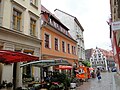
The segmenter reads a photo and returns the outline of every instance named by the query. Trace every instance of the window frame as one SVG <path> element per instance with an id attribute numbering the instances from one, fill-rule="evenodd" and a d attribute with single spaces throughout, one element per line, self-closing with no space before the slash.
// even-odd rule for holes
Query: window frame
<path id="1" fill-rule="evenodd" d="M 30 4 L 34 7 L 38 9 L 38 0 L 30 0 Z"/>
<path id="2" fill-rule="evenodd" d="M 13 8 L 12 21 L 13 21 L 12 24 L 12 29 L 16 31 L 21 31 L 22 18 L 22 12 L 18 10 L 15 8 Z M 19 20 L 19 24 L 18 26 L 18 22 Z M 18 27 L 19 27 L 19 28 L 18 29 Z"/>
<path id="3" fill-rule="evenodd" d="M 36 30 L 37 32 L 36 27 L 36 22 L 38 22 L 34 19 L 30 17 L 30 35 L 32 36 L 36 36 Z"/>
<path id="4" fill-rule="evenodd" d="M 45 38 L 44 37 L 45 44 L 45 48 L 50 48 L 50 35 L 46 33 L 44 34 Z M 46 37 L 47 36 L 49 37 Z M 47 39 L 47 40 L 46 41 L 46 39 Z"/>
<path id="5" fill-rule="evenodd" d="M 59 42 L 58 38 L 53 39 L 55 40 L 55 50 L 58 51 L 59 49 Z M 56 41 L 57 39 L 57 43 Z M 57 45 L 57 46 L 56 47 L 56 45 Z"/>
<path id="6" fill-rule="evenodd" d="M 70 44 L 67 44 L 68 48 L 68 52 L 70 55 Z"/>
<path id="7" fill-rule="evenodd" d="M 62 41 L 62 52 L 65 52 L 65 43 L 66 42 Z"/>

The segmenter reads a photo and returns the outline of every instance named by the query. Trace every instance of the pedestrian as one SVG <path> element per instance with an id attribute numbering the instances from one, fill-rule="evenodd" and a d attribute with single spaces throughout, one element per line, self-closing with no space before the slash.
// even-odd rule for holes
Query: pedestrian
<path id="1" fill-rule="evenodd" d="M 91 72 L 91 77 L 94 78 L 96 78 L 95 70 L 93 70 L 92 74 Z"/>
<path id="2" fill-rule="evenodd" d="M 99 81 L 101 80 L 101 75 L 100 70 L 101 69 L 97 68 L 96 74 Z"/>

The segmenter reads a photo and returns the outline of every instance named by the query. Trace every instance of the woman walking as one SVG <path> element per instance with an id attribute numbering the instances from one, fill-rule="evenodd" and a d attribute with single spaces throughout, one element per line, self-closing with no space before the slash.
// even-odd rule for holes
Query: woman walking
<path id="1" fill-rule="evenodd" d="M 101 69 L 97 68 L 96 74 L 99 81 L 101 80 L 101 75 L 100 70 Z"/>

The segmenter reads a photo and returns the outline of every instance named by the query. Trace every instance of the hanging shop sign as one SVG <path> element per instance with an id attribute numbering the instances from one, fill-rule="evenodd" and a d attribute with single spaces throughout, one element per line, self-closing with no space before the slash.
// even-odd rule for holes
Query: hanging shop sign
<path id="1" fill-rule="evenodd" d="M 120 30 L 120 21 L 115 21 L 117 22 L 112 22 L 112 29 L 113 31 L 118 30 Z"/>

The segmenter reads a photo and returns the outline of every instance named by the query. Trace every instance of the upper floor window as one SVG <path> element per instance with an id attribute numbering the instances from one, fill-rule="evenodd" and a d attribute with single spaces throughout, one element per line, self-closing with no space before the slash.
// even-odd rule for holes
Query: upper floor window
<path id="1" fill-rule="evenodd" d="M 46 48 L 50 48 L 49 42 L 50 43 L 49 41 L 50 37 L 48 34 L 45 34 L 45 46 Z"/>
<path id="2" fill-rule="evenodd" d="M 30 21 L 30 35 L 31 35 L 35 36 L 36 32 L 36 20 L 35 20 L 31 18 Z"/>
<path id="3" fill-rule="evenodd" d="M 70 44 L 68 44 L 68 53 L 70 53 Z"/>
<path id="4" fill-rule="evenodd" d="M 76 48 L 74 46 L 74 53 L 76 56 Z"/>
<path id="5" fill-rule="evenodd" d="M 72 45 L 72 54 L 74 54 L 74 47 Z"/>
<path id="6" fill-rule="evenodd" d="M 62 51 L 65 52 L 65 43 L 66 42 L 62 41 Z"/>
<path id="7" fill-rule="evenodd" d="M 38 0 L 31 0 L 31 3 L 36 6 L 38 6 Z"/>
<path id="8" fill-rule="evenodd" d="M 1 0 L 0 1 L 0 14 L 1 16 L 1 9 L 2 7 Z M 2 20 L 1 22 L 2 18 L 0 16 L 0 26 L 2 24 Z"/>
<path id="9" fill-rule="evenodd" d="M 55 50 L 59 51 L 58 50 L 58 40 L 59 39 L 55 38 Z"/>
<path id="10" fill-rule="evenodd" d="M 21 12 L 20 12 L 15 9 L 13 9 L 13 29 L 19 31 L 20 31 L 21 23 Z"/>

